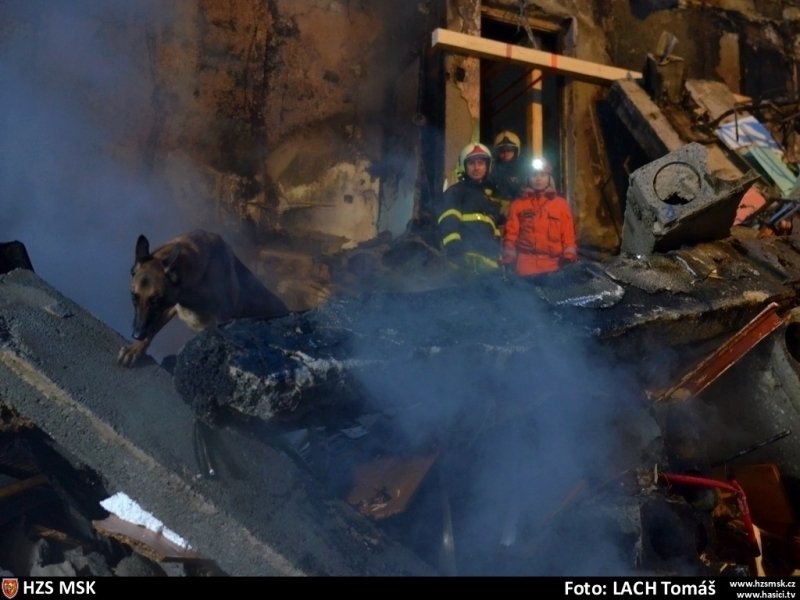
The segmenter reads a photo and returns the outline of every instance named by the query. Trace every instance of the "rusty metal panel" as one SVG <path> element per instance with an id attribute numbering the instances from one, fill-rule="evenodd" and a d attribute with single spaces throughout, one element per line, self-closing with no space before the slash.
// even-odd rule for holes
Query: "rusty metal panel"
<path id="1" fill-rule="evenodd" d="M 659 402 L 685 400 L 697 396 L 760 342 L 772 333 L 785 321 L 785 317 L 777 314 L 778 304 L 773 302 L 763 310 L 743 328 L 736 333 L 713 353 L 680 379 L 677 384 L 654 399 Z"/>
<path id="2" fill-rule="evenodd" d="M 406 458 L 389 456 L 379 458 L 369 463 L 356 468 L 354 475 L 355 485 L 348 496 L 347 501 L 363 514 L 374 519 L 379 520 L 404 512 L 413 498 L 422 482 L 435 462 L 436 453 L 422 456 Z"/>

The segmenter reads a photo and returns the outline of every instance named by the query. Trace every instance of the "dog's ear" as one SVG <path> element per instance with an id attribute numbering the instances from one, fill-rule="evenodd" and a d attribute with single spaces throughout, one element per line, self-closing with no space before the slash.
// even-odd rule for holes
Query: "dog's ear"
<path id="1" fill-rule="evenodd" d="M 142 234 L 140 234 L 137 240 L 135 250 L 135 257 L 136 263 L 142 263 L 150 258 L 149 242 L 147 238 Z"/>
<path id="2" fill-rule="evenodd" d="M 180 247 L 176 244 L 171 250 L 168 256 L 164 262 L 164 270 L 165 274 L 172 285 L 178 285 L 180 281 L 177 266 L 177 261 L 180 254 Z"/>

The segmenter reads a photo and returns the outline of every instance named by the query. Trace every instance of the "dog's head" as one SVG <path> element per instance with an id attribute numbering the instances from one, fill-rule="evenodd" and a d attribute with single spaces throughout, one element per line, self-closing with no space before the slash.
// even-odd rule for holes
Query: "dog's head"
<path id="1" fill-rule="evenodd" d="M 150 254 L 149 242 L 144 235 L 140 235 L 137 240 L 135 251 L 135 262 L 131 270 L 132 277 L 130 289 L 134 310 L 133 332 L 132 337 L 137 340 L 142 340 L 154 333 L 165 312 L 169 310 L 177 303 L 180 279 L 176 268 L 180 248 L 175 244 L 164 261 Z"/>

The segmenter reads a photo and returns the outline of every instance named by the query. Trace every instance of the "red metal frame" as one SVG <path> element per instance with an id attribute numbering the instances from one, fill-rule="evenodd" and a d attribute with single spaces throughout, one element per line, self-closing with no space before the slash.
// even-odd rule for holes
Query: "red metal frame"
<path id="1" fill-rule="evenodd" d="M 658 402 L 673 400 L 685 400 L 698 395 L 759 343 L 785 322 L 786 317 L 777 315 L 778 303 L 772 302 L 746 325 L 709 356 L 698 364 L 693 370 L 683 376 L 679 382 L 674 386 L 654 399 Z"/>

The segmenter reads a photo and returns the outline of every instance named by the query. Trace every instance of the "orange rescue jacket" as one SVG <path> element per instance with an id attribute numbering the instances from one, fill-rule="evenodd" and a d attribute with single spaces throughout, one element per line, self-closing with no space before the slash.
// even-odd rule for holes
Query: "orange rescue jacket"
<path id="1" fill-rule="evenodd" d="M 552 190 L 538 192 L 528 189 L 526 195 L 513 201 L 510 207 L 504 233 L 502 263 L 513 264 L 518 275 L 527 276 L 559 270 L 563 261 L 571 262 L 577 260 L 577 251 L 573 217 L 568 201 Z"/>

